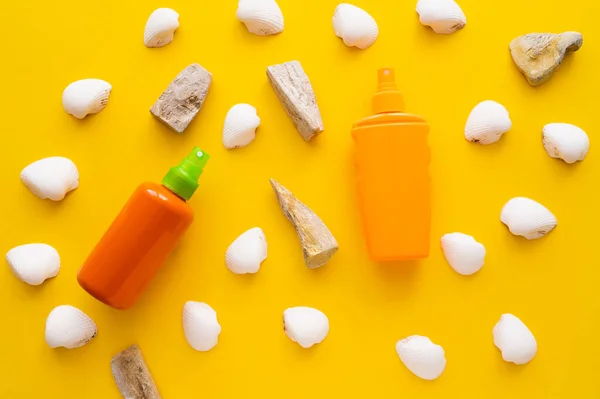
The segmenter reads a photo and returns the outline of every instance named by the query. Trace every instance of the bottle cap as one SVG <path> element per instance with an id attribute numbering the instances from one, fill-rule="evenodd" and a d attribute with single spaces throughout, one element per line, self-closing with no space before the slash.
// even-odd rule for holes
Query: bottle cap
<path id="1" fill-rule="evenodd" d="M 378 70 L 378 84 L 377 91 L 372 100 L 372 109 L 374 114 L 397 112 L 402 112 L 404 109 L 404 103 L 402 94 L 397 88 L 395 81 L 395 76 L 393 68 L 383 68 Z"/>
<path id="2" fill-rule="evenodd" d="M 198 187 L 198 180 L 203 171 L 203 168 L 209 159 L 209 155 L 197 147 L 194 147 L 193 151 L 177 166 L 170 169 L 162 181 L 163 185 L 177 195 L 187 201 L 190 199 Z"/>

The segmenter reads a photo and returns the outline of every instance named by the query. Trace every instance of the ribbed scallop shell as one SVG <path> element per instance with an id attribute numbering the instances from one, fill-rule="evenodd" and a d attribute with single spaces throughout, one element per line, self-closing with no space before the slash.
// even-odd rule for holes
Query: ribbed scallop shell
<path id="1" fill-rule="evenodd" d="M 230 149 L 245 147 L 253 141 L 255 137 L 255 132 L 261 121 L 257 114 L 256 108 L 248 104 L 235 104 L 228 112 L 225 119 L 222 138 L 225 148 Z"/>
<path id="2" fill-rule="evenodd" d="M 191 301 L 187 301 L 184 306 L 182 316 L 182 321 L 184 333 L 187 341 L 192 348 L 198 351 L 208 351 L 218 344 L 218 337 L 221 331 L 221 327 L 217 319 L 216 311 L 206 303 Z"/>
<path id="3" fill-rule="evenodd" d="M 333 26 L 336 36 L 340 37 L 347 46 L 354 46 L 361 49 L 365 49 L 371 46 L 376 40 L 378 36 L 378 26 L 374 18 L 364 10 L 351 4 L 343 3 L 336 7 L 333 18 Z"/>
<path id="4" fill-rule="evenodd" d="M 303 306 L 299 306 L 286 309 L 283 314 L 284 330 L 286 334 L 292 341 L 296 342 L 304 348 L 308 348 L 323 341 L 329 333 L 329 321 L 326 315 L 318 309 Z"/>
<path id="5" fill-rule="evenodd" d="M 523 236 L 529 240 L 538 239 L 546 235 L 556 227 L 557 223 L 556 217 L 545 207 L 539 203 L 531 199 L 524 197 L 516 197 L 509 200 L 502 209 L 500 219 L 509 229 L 512 234 Z"/>
<path id="6" fill-rule="evenodd" d="M 520 365 L 530 362 L 535 356 L 537 352 L 537 343 L 534 336 L 526 325 L 518 318 L 511 314 L 503 314 L 498 322 L 493 329 L 493 338 L 495 346 L 502 351 L 502 357 L 505 361 L 514 363 Z"/>
<path id="7" fill-rule="evenodd" d="M 92 319 L 79 309 L 69 305 L 62 305 L 53 309 L 47 317 L 45 333 L 45 338 L 47 343 L 51 348 L 64 347 L 69 349 L 76 348 L 83 346 L 96 336 L 97 332 L 97 328 Z"/>
<path id="8" fill-rule="evenodd" d="M 471 275 L 477 272 L 483 267 L 486 253 L 485 247 L 471 236 L 466 234 L 455 232 L 456 233 L 445 234 L 441 239 L 441 244 L 445 258 L 454 270 L 461 275 Z"/>
<path id="9" fill-rule="evenodd" d="M 550 157 L 561 159 L 567 163 L 571 164 L 584 159 L 588 152 L 590 143 L 588 136 L 585 131 L 575 125 L 564 123 L 551 123 L 544 126 L 543 131 L 543 144 L 545 149 Z"/>
<path id="10" fill-rule="evenodd" d="M 451 34 L 463 28 L 466 24 L 466 16 L 458 4 L 452 0 L 418 0 L 416 10 L 420 18 L 420 22 L 424 25 L 429 26 L 433 29 L 435 33 L 442 34 Z"/>
<path id="11" fill-rule="evenodd" d="M 77 188 L 79 184 L 79 174 L 76 166 L 70 159 L 62 157 L 49 157 L 37 161 L 29 165 L 23 169 L 20 176 L 22 181 L 33 194 L 42 199 L 49 199 L 55 201 L 59 201 L 63 199 L 68 192 Z"/>
<path id="12" fill-rule="evenodd" d="M 83 79 L 69 84 L 65 89 L 62 96 L 62 102 L 64 110 L 69 114 L 79 119 L 84 119 L 87 115 L 98 113 L 106 107 L 112 87 L 109 83 L 99 79 Z"/>
<path id="13" fill-rule="evenodd" d="M 150 16 L 147 21 L 144 32 L 144 45 L 150 48 L 162 47 L 172 42 L 175 30 L 179 27 L 179 14 L 174 10 L 167 8 L 158 8 Z"/>
<path id="14" fill-rule="evenodd" d="M 7 252 L 6 257 L 8 263 L 11 270 L 16 277 L 30 285 L 40 285 L 47 279 L 55 277 L 59 273 L 60 267 L 60 257 L 56 249 L 49 245 L 40 243 L 33 243 L 18 246 L 13 248 Z"/>
<path id="15" fill-rule="evenodd" d="M 267 258 L 267 243 L 263 230 L 256 227 L 245 232 L 236 239 L 229 247 L 226 252 L 225 258 L 225 262 L 229 270 L 236 274 L 242 274 L 255 273 L 259 271 L 261 263 Z"/>
<path id="16" fill-rule="evenodd" d="M 433 380 L 438 378 L 444 371 L 446 364 L 445 353 L 442 347 L 433 343 L 428 337 L 417 335 L 413 335 L 398 341 L 396 344 L 396 351 L 401 360 L 411 372 L 420 378 L 427 380 Z"/>
<path id="17" fill-rule="evenodd" d="M 497 142 L 505 132 L 509 131 L 512 125 L 508 112 L 504 106 L 494 101 L 486 100 L 476 105 L 471 112 L 465 126 L 465 137 L 468 141 L 485 145 Z"/>
<path id="18" fill-rule="evenodd" d="M 280 8 L 275 0 L 239 0 L 236 15 L 237 19 L 245 24 L 249 32 L 262 36 L 278 34 L 284 30 L 284 19 Z"/>

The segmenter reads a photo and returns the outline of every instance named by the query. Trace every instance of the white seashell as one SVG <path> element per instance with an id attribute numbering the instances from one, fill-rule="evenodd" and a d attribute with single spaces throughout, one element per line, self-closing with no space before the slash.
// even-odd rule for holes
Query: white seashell
<path id="1" fill-rule="evenodd" d="M 187 301 L 184 306 L 182 317 L 183 329 L 187 341 L 192 348 L 198 351 L 209 351 L 218 344 L 218 337 L 221 331 L 221 327 L 217 319 L 216 311 L 207 304 L 193 301 Z"/>
<path id="2" fill-rule="evenodd" d="M 442 347 L 433 343 L 428 337 L 417 335 L 413 335 L 398 341 L 396 344 L 396 350 L 401 360 L 404 364 L 412 373 L 421 378 L 427 380 L 433 380 L 438 378 L 444 371 L 446 364 L 445 353 Z"/>
<path id="3" fill-rule="evenodd" d="M 92 319 L 80 310 L 70 305 L 62 305 L 53 309 L 48 316 L 46 321 L 45 338 L 47 343 L 51 348 L 64 347 L 69 349 L 76 348 L 83 346 L 96 336 L 97 332 L 97 328 Z"/>
<path id="4" fill-rule="evenodd" d="M 263 230 L 256 227 L 245 232 L 236 239 L 228 248 L 225 255 L 225 262 L 229 270 L 236 274 L 242 274 L 255 273 L 259 271 L 261 263 L 267 258 L 267 243 Z"/>
<path id="5" fill-rule="evenodd" d="M 62 157 L 49 157 L 37 161 L 29 165 L 23 169 L 20 175 L 22 181 L 33 194 L 42 199 L 49 199 L 55 201 L 59 201 L 63 199 L 68 192 L 77 188 L 79 184 L 79 174 L 76 166 L 70 159 Z"/>
<path id="6" fill-rule="evenodd" d="M 501 350 L 503 359 L 508 362 L 512 362 L 519 365 L 525 364 L 529 362 L 535 357 L 537 350 L 537 343 L 534 336 L 524 323 L 518 318 L 511 314 L 503 314 L 493 330 L 493 334 L 494 344 Z"/>
<path id="7" fill-rule="evenodd" d="M 172 42 L 175 30 L 179 27 L 179 14 L 174 10 L 167 8 L 158 8 L 150 15 L 147 21 L 144 32 L 144 45 L 150 48 L 162 47 Z"/>
<path id="8" fill-rule="evenodd" d="M 442 34 L 450 34 L 463 28 L 467 22 L 466 17 L 459 5 L 454 0 L 419 0 L 416 7 L 416 11 L 419 15 L 421 24 L 431 27 L 435 33 Z"/>
<path id="9" fill-rule="evenodd" d="M 485 246 L 476 241 L 472 236 L 456 232 L 455 233 L 445 234 L 441 239 L 441 245 L 446 259 L 453 269 L 458 273 L 462 275 L 472 275 L 481 269 L 484 264 L 484 260 L 486 253 Z"/>
<path id="10" fill-rule="evenodd" d="M 89 114 L 96 114 L 106 107 L 112 87 L 109 83 L 98 79 L 84 79 L 72 83 L 65 88 L 62 97 L 62 102 L 64 110 L 78 119 L 82 119 Z"/>
<path id="11" fill-rule="evenodd" d="M 504 133 L 511 129 L 512 124 L 508 112 L 505 107 L 494 101 L 488 100 L 480 103 L 474 107 L 469 116 L 465 128 L 465 137 L 468 141 L 485 145 L 494 143 L 498 141 Z"/>
<path id="12" fill-rule="evenodd" d="M 502 209 L 500 219 L 509 229 L 512 234 L 523 236 L 529 240 L 542 238 L 557 226 L 557 218 L 545 207 L 539 203 L 531 199 L 523 197 L 515 197 L 508 201 Z"/>
<path id="13" fill-rule="evenodd" d="M 249 32 L 262 36 L 278 34 L 282 32 L 284 28 L 284 19 L 280 8 L 275 0 L 239 0 L 236 15 L 237 19 L 245 24 Z"/>
<path id="14" fill-rule="evenodd" d="M 223 131 L 223 143 L 226 149 L 231 149 L 244 147 L 254 140 L 256 128 L 260 125 L 260 119 L 257 114 L 256 108 L 248 104 L 235 104 L 228 112 L 226 116 Z"/>
<path id="15" fill-rule="evenodd" d="M 60 257 L 56 249 L 49 245 L 38 243 L 33 243 L 15 247 L 8 251 L 6 255 L 6 259 L 13 274 L 22 281 L 32 285 L 40 285 L 47 279 L 55 277 L 59 273 L 60 267 Z"/>
<path id="16" fill-rule="evenodd" d="M 577 126 L 565 123 L 551 123 L 543 126 L 543 145 L 549 156 L 553 158 L 559 158 L 567 163 L 571 164 L 578 161 L 582 161 L 588 153 L 589 147 L 589 139 L 587 134 Z"/>
<path id="17" fill-rule="evenodd" d="M 327 316 L 322 312 L 313 308 L 300 306 L 286 309 L 283 314 L 284 330 L 286 334 L 292 341 L 296 342 L 304 348 L 308 348 L 323 341 L 329 333 L 329 322 Z"/>
<path id="18" fill-rule="evenodd" d="M 351 4 L 343 3 L 336 7 L 333 18 L 333 26 L 336 36 L 340 37 L 347 46 L 354 46 L 361 49 L 365 49 L 371 46 L 376 40 L 378 36 L 378 26 L 374 18 L 364 10 Z"/>

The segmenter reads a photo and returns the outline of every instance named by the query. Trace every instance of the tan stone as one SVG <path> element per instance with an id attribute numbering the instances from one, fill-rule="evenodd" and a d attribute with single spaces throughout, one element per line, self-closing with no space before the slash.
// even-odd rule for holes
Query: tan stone
<path id="1" fill-rule="evenodd" d="M 111 362 L 111 369 L 119 390 L 124 398 L 131 399 L 161 399 L 161 396 L 156 386 L 152 376 L 145 362 L 140 349 L 137 345 L 133 345 L 114 356 Z"/>
<path id="2" fill-rule="evenodd" d="M 171 83 L 151 108 L 150 112 L 162 122 L 177 132 L 182 133 L 196 116 L 202 106 L 210 88 L 212 77 L 211 73 L 198 64 L 191 64 L 182 71 Z"/>
<path id="3" fill-rule="evenodd" d="M 567 53 L 576 51 L 582 46 L 583 42 L 582 35 L 577 32 L 565 32 L 560 34 L 544 33 L 533 33 L 520 36 L 514 39 L 510 44 L 510 51 L 513 59 L 517 67 L 524 75 L 529 83 L 533 86 L 539 85 L 547 81 L 552 75 Z"/>

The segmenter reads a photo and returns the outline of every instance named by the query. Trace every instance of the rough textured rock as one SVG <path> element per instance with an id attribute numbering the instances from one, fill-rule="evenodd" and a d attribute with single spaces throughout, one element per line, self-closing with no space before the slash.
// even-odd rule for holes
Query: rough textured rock
<path id="1" fill-rule="evenodd" d="M 338 244 L 328 228 L 314 212 L 301 202 L 286 188 L 273 179 L 269 179 L 277 198 L 280 206 L 287 219 L 294 225 L 301 242 L 305 263 L 308 268 L 316 268 L 324 265 L 338 251 Z"/>
<path id="2" fill-rule="evenodd" d="M 114 356 L 111 362 L 111 369 L 119 390 L 124 398 L 129 399 L 161 399 L 161 396 L 146 364 L 140 349 L 136 344 L 130 347 Z"/>
<path id="3" fill-rule="evenodd" d="M 542 84 L 548 80 L 562 61 L 566 53 L 577 51 L 582 46 L 583 42 L 582 35 L 577 32 L 565 32 L 560 34 L 544 33 L 533 33 L 520 36 L 514 39 L 510 44 L 510 51 L 513 59 L 517 67 L 524 75 L 529 83 L 534 86 Z"/>
<path id="4" fill-rule="evenodd" d="M 177 132 L 182 133 L 198 113 L 208 93 L 212 79 L 212 74 L 198 64 L 192 64 L 187 67 L 176 77 L 162 94 L 152 107 L 150 111 L 154 116 Z"/>
<path id="5" fill-rule="evenodd" d="M 301 65 L 298 61 L 292 61 L 281 64 L 273 65 L 267 68 L 267 75 L 271 84 L 288 115 L 292 120 L 296 128 L 305 140 L 308 141 L 324 130 L 323 124 L 312 86 L 308 78 Z"/>

